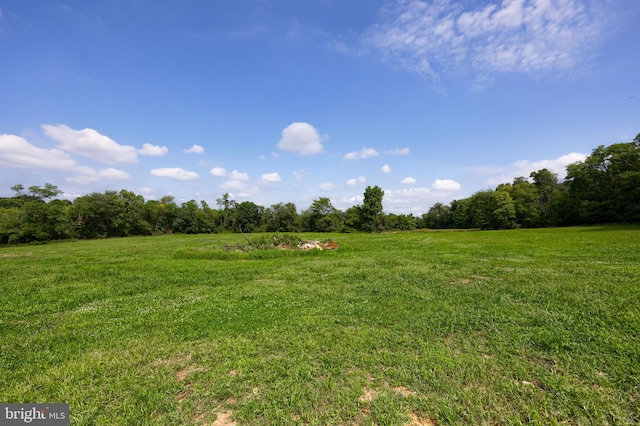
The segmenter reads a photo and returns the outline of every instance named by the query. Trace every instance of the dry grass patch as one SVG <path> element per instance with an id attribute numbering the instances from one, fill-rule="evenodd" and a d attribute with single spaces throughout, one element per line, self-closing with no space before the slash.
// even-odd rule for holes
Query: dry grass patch
<path id="1" fill-rule="evenodd" d="M 205 372 L 209 370 L 208 368 L 199 366 L 190 366 L 181 370 L 176 373 L 176 381 L 182 381 L 184 380 L 190 375 L 197 372 Z"/>
<path id="2" fill-rule="evenodd" d="M 409 418 L 409 422 L 405 423 L 405 426 L 436 426 L 437 424 L 435 421 L 426 417 L 421 417 L 411 412 L 407 414 Z"/>

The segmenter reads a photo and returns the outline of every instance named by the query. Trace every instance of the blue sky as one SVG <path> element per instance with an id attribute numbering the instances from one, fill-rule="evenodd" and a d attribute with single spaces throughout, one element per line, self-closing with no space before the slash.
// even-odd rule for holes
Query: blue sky
<path id="1" fill-rule="evenodd" d="M 632 140 L 640 129 L 640 3 L 636 0 L 408 0 L 252 0 L 216 1 L 122 0 L 80 1 L 0 0 L 0 196 L 12 196 L 11 186 L 56 184 L 68 199 L 95 191 L 128 189 L 151 200 L 171 193 L 177 201 L 206 200 L 211 206 L 226 191 L 239 201 L 251 201 L 266 206 L 279 202 L 294 202 L 299 209 L 307 208 L 314 199 L 327 196 L 341 210 L 360 203 L 365 187 L 379 185 L 385 192 L 385 212 L 424 214 L 434 202 L 447 203 L 547 166 L 563 177 L 566 164 L 584 159 L 596 146 Z"/>

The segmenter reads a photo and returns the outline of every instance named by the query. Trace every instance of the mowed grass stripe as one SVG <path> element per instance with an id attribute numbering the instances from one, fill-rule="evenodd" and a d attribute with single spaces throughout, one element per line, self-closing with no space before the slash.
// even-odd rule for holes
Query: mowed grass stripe
<path id="1" fill-rule="evenodd" d="M 72 242 L 0 249 L 0 370 L 0 400 L 8 402 L 70 402 L 73 424 L 211 424 L 214 420 L 250 424 L 628 424 L 640 423 L 639 401 L 640 355 L 640 226 L 599 227 L 475 232 L 421 232 L 368 235 L 360 234 L 306 235 L 302 238 L 331 239 L 340 243 L 339 251 L 222 255 L 222 246 L 243 241 L 241 235 L 179 235 Z"/>

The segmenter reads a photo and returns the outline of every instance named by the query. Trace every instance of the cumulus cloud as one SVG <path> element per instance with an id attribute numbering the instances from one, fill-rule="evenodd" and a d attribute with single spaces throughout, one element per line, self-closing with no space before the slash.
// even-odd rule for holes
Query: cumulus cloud
<path id="1" fill-rule="evenodd" d="M 117 179 L 119 180 L 124 179 L 128 179 L 130 176 L 127 172 L 113 168 L 109 168 L 98 171 L 98 176 L 110 179 Z"/>
<path id="2" fill-rule="evenodd" d="M 401 184 L 414 184 L 416 183 L 416 179 L 412 177 L 405 177 L 401 182 Z"/>
<path id="3" fill-rule="evenodd" d="M 0 164 L 6 167 L 19 168 L 37 168 L 67 170 L 77 168 L 75 161 L 65 152 L 57 149 L 45 149 L 34 146 L 25 139 L 16 135 L 2 134 L 0 137 Z"/>
<path id="4" fill-rule="evenodd" d="M 112 180 L 122 180 L 129 179 L 130 175 L 127 172 L 113 168 L 109 168 L 96 171 L 88 167 L 79 167 L 77 170 L 79 174 L 66 179 L 67 181 L 82 184 L 86 184 L 98 181 L 103 179 Z"/>
<path id="5" fill-rule="evenodd" d="M 373 148 L 364 148 L 360 151 L 355 151 L 345 154 L 344 159 L 348 160 L 365 159 L 377 156 L 380 154 Z"/>
<path id="6" fill-rule="evenodd" d="M 518 161 L 513 164 L 518 169 L 524 172 L 528 177 L 531 172 L 546 168 L 562 177 L 566 174 L 566 167 L 570 164 L 584 161 L 587 157 L 587 155 L 580 153 L 568 153 L 570 154 L 563 155 L 555 159 L 532 162 L 525 160 Z"/>
<path id="7" fill-rule="evenodd" d="M 335 185 L 332 183 L 328 182 L 326 183 L 322 183 L 318 185 L 321 189 L 326 190 L 331 190 L 335 189 Z"/>
<path id="8" fill-rule="evenodd" d="M 441 74 L 451 71 L 471 70 L 480 75 L 490 75 L 497 72 L 518 73 L 537 76 L 541 73 L 555 73 L 576 69 L 594 49 L 609 16 L 604 10 L 602 2 L 574 0 L 508 0 L 485 2 L 463 2 L 451 0 L 413 0 L 397 2 L 383 10 L 383 22 L 370 28 L 364 36 L 365 46 L 379 52 L 383 58 L 408 71 L 428 76 L 438 81 Z"/>
<path id="9" fill-rule="evenodd" d="M 266 184 L 271 183 L 281 182 L 283 180 L 277 172 L 273 172 L 275 173 L 270 173 L 262 174 L 261 181 L 261 182 Z"/>
<path id="10" fill-rule="evenodd" d="M 243 173 L 235 170 L 229 173 L 225 168 L 219 167 L 215 167 L 210 170 L 210 174 L 220 177 L 228 177 L 232 180 L 245 181 L 249 180 L 249 176 L 247 173 Z"/>
<path id="11" fill-rule="evenodd" d="M 25 139 L 18 136 L 4 134 L 0 136 L 0 165 L 6 167 L 35 169 L 40 170 L 59 170 L 77 174 L 66 178 L 67 181 L 83 184 L 94 182 L 101 180 L 121 180 L 130 178 L 129 173 L 113 168 L 104 169 L 97 171 L 89 167 L 78 165 L 66 152 L 56 149 L 45 149 L 34 146 Z"/>
<path id="12" fill-rule="evenodd" d="M 215 175 L 213 176 L 223 177 L 227 175 L 227 171 L 225 168 L 219 167 L 215 167 L 210 170 L 210 174 Z"/>
<path id="13" fill-rule="evenodd" d="M 145 143 L 144 145 L 143 143 L 143 148 L 138 150 L 138 153 L 142 155 L 155 156 L 162 156 L 167 154 L 169 149 L 165 146 L 160 147 L 160 146 L 147 143 Z"/>
<path id="14" fill-rule="evenodd" d="M 356 185 L 360 185 L 365 183 L 366 182 L 366 178 L 363 176 L 359 176 L 358 178 L 354 178 L 347 180 L 347 184 L 352 186 Z"/>
<path id="15" fill-rule="evenodd" d="M 152 169 L 151 172 L 152 175 L 161 177 L 165 177 L 178 180 L 191 180 L 196 179 L 200 176 L 196 172 L 190 171 L 185 170 L 181 168 L 159 168 L 155 169 Z"/>
<path id="16" fill-rule="evenodd" d="M 405 213 L 412 213 L 418 215 L 426 213 L 435 202 L 442 202 L 447 196 L 451 194 L 451 190 L 436 187 L 435 183 L 430 187 L 415 187 L 403 189 L 386 191 L 384 201 L 385 208 L 393 211 Z"/>
<path id="17" fill-rule="evenodd" d="M 231 180 L 224 182 L 220 187 L 220 188 L 227 189 L 243 189 L 247 187 L 247 186 L 244 182 L 237 180 Z"/>
<path id="18" fill-rule="evenodd" d="M 184 150 L 182 151 L 186 153 L 200 154 L 204 153 L 204 149 L 202 146 L 194 144 L 192 147 Z"/>
<path id="19" fill-rule="evenodd" d="M 293 170 L 292 175 L 295 180 L 301 180 L 305 177 L 304 176 L 308 174 L 309 173 L 304 170 L 300 170 L 298 171 L 294 171 Z"/>
<path id="20" fill-rule="evenodd" d="M 286 127 L 282 132 L 282 137 L 277 145 L 278 149 L 282 151 L 291 152 L 300 155 L 311 155 L 324 152 L 324 148 L 321 142 L 328 137 L 322 138 L 316 129 L 311 125 L 305 122 L 295 122 Z"/>
<path id="21" fill-rule="evenodd" d="M 230 178 L 234 180 L 245 180 L 243 181 L 249 180 L 249 176 L 247 173 L 243 173 L 236 171 L 238 170 L 233 170 L 230 175 Z"/>
<path id="22" fill-rule="evenodd" d="M 577 162 L 584 161 L 588 156 L 581 153 L 569 153 L 554 159 L 548 159 L 532 162 L 528 160 L 523 160 L 517 161 L 509 166 L 505 167 L 486 168 L 480 171 L 484 174 L 489 176 L 486 180 L 487 184 L 492 185 L 497 185 L 501 183 L 508 183 L 513 181 L 517 177 L 524 177 L 528 178 L 531 172 L 540 170 L 545 168 L 557 174 L 561 180 L 566 176 L 566 167 L 570 164 Z"/>
<path id="23" fill-rule="evenodd" d="M 381 167 L 381 171 L 386 174 L 390 173 L 392 171 L 391 167 L 387 164 L 386 164 Z"/>
<path id="24" fill-rule="evenodd" d="M 120 145 L 113 140 L 93 129 L 87 128 L 80 130 L 74 130 L 63 124 L 53 125 L 46 124 L 41 126 L 47 136 L 60 143 L 58 148 L 75 154 L 81 155 L 106 164 L 125 163 L 135 163 L 138 161 L 137 154 L 135 147 L 131 146 Z"/>
<path id="25" fill-rule="evenodd" d="M 435 190 L 442 191 L 455 191 L 460 189 L 461 185 L 457 182 L 453 180 L 447 179 L 436 179 L 431 187 Z"/>
<path id="26" fill-rule="evenodd" d="M 407 147 L 404 148 L 384 151 L 386 152 L 383 153 L 390 155 L 406 155 L 410 153 L 410 149 Z"/>

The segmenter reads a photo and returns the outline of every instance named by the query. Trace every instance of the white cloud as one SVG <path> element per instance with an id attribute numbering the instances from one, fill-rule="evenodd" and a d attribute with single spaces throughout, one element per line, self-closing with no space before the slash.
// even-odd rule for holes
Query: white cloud
<path id="1" fill-rule="evenodd" d="M 138 161 L 135 147 L 120 145 L 108 137 L 99 133 L 93 129 L 87 128 L 80 130 L 74 130 L 63 124 L 53 125 L 44 124 L 42 128 L 47 136 L 59 142 L 58 148 L 76 154 L 88 157 L 97 161 L 108 164 L 121 163 L 135 163 Z"/>
<path id="2" fill-rule="evenodd" d="M 183 152 L 187 153 L 200 154 L 204 153 L 204 149 L 202 146 L 195 144 L 191 146 L 193 147 L 183 150 Z"/>
<path id="3" fill-rule="evenodd" d="M 318 185 L 321 189 L 326 190 L 331 190 L 335 189 L 335 185 L 332 183 L 328 182 L 326 183 L 322 183 Z"/>
<path id="4" fill-rule="evenodd" d="M 0 164 L 6 167 L 19 168 L 37 168 L 67 170 L 73 169 L 77 167 L 75 161 L 66 153 L 57 149 L 45 149 L 34 146 L 25 139 L 16 135 L 2 134 L 0 137 Z"/>
<path id="5" fill-rule="evenodd" d="M 301 155 L 311 155 L 325 152 L 321 142 L 323 140 L 316 129 L 311 125 L 305 122 L 295 122 L 286 127 L 282 132 L 282 137 L 277 146 L 281 151 L 292 152 Z M 324 139 L 328 138 L 325 135 Z"/>
<path id="6" fill-rule="evenodd" d="M 406 155 L 410 153 L 410 149 L 407 147 L 404 148 L 384 151 L 386 152 L 383 153 L 390 155 Z"/>
<path id="7" fill-rule="evenodd" d="M 447 179 L 436 179 L 431 187 L 435 190 L 442 191 L 455 191 L 460 189 L 461 185 L 457 182 L 453 180 Z"/>
<path id="8" fill-rule="evenodd" d="M 148 143 L 144 143 L 146 144 L 143 144 L 143 148 L 138 150 L 138 153 L 142 155 L 155 156 L 162 156 L 167 154 L 169 149 L 165 146 L 152 145 Z"/>
<path id="9" fill-rule="evenodd" d="M 196 179 L 200 176 L 196 172 L 184 170 L 181 168 L 158 168 L 156 169 L 152 169 L 151 172 L 152 175 L 161 177 L 165 177 L 178 180 L 191 180 Z"/>
<path id="10" fill-rule="evenodd" d="M 353 196 L 346 196 L 338 198 L 333 198 L 330 200 L 333 206 L 340 210 L 344 211 L 349 208 L 362 203 L 363 201 L 363 195 L 355 195 Z"/>
<path id="11" fill-rule="evenodd" d="M 412 0 L 398 2 L 384 9 L 384 21 L 368 30 L 364 36 L 365 46 L 374 48 L 385 59 L 408 71 L 431 77 L 437 84 L 441 74 L 471 70 L 480 76 L 487 76 L 497 72 L 518 73 L 537 76 L 541 73 L 553 74 L 578 68 L 594 49 L 609 16 L 604 10 L 605 6 L 602 2 L 573 0 L 507 0 L 487 2 L 463 2 L 451 0 Z"/>
<path id="12" fill-rule="evenodd" d="M 380 154 L 373 148 L 364 148 L 360 151 L 355 151 L 345 154 L 344 159 L 348 160 L 365 159 L 377 156 Z"/>
<path id="13" fill-rule="evenodd" d="M 7 26 L 1 7 L 0 9 L 0 33 L 2 33 L 8 31 L 9 29 L 8 24 Z"/>
<path id="14" fill-rule="evenodd" d="M 127 172 L 120 170 L 112 168 L 108 168 L 99 171 L 97 176 L 103 177 L 109 179 L 118 179 L 116 180 L 128 179 L 130 176 Z"/>
<path id="15" fill-rule="evenodd" d="M 230 175 L 230 178 L 234 180 L 249 180 L 249 176 L 247 173 L 243 173 L 236 171 L 238 170 L 233 170 Z"/>
<path id="16" fill-rule="evenodd" d="M 528 160 L 515 161 L 512 165 L 505 167 L 485 168 L 482 174 L 489 175 L 485 182 L 490 185 L 497 185 L 503 183 L 510 183 L 517 177 L 524 177 L 528 178 L 531 172 L 540 170 L 545 168 L 557 174 L 560 180 L 566 176 L 566 167 L 570 164 L 585 160 L 587 155 L 580 153 L 570 153 L 554 159 L 548 159 L 532 162 Z"/>
<path id="17" fill-rule="evenodd" d="M 300 170 L 298 171 L 294 171 L 293 170 L 292 175 L 295 180 L 301 180 L 305 177 L 304 176 L 308 174 L 309 173 L 304 170 Z"/>
<path id="18" fill-rule="evenodd" d="M 544 168 L 548 169 L 553 172 L 558 174 L 562 178 L 566 173 L 566 167 L 570 164 L 584 161 L 587 157 L 587 155 L 580 153 L 571 153 L 549 160 L 543 160 L 535 162 L 530 162 L 527 160 L 515 161 L 514 166 L 521 171 L 528 177 L 531 172 L 540 170 Z"/>
<path id="19" fill-rule="evenodd" d="M 363 176 L 359 176 L 358 178 L 354 178 L 347 180 L 347 184 L 350 185 L 360 185 L 365 183 L 366 182 L 366 178 Z"/>
<path id="20" fill-rule="evenodd" d="M 405 189 L 385 191 L 385 196 L 383 202 L 385 209 L 401 213 L 413 213 L 419 215 L 427 212 L 432 205 L 436 202 L 442 202 L 445 197 L 451 193 L 449 191 L 439 190 L 433 187 L 429 188 L 423 187 L 414 187 Z"/>
<path id="21" fill-rule="evenodd" d="M 222 177 L 227 175 L 227 171 L 225 168 L 219 167 L 215 167 L 210 170 L 210 174 L 211 174 L 215 176 Z"/>
<path id="22" fill-rule="evenodd" d="M 82 184 L 86 184 L 98 181 L 103 179 L 114 180 L 122 180 L 129 179 L 130 175 L 127 172 L 113 168 L 109 168 L 96 171 L 88 167 L 79 167 L 77 170 L 79 174 L 66 179 L 67 181 Z"/>
<path id="23" fill-rule="evenodd" d="M 231 180 L 224 182 L 220 187 L 220 188 L 227 189 L 243 189 L 247 187 L 248 186 L 244 183 L 238 180 Z"/>
<path id="24" fill-rule="evenodd" d="M 381 167 L 381 171 L 386 174 L 390 173 L 392 171 L 390 166 L 387 164 L 386 164 Z"/>
<path id="25" fill-rule="evenodd" d="M 73 173 L 77 173 L 77 175 L 65 178 L 68 181 L 83 184 L 99 181 L 104 179 L 111 180 L 121 180 L 130 178 L 129 173 L 113 168 L 109 168 L 97 171 L 89 167 L 78 165 L 66 152 L 56 149 L 42 149 L 31 144 L 23 138 L 18 136 L 5 134 L 0 136 L 0 165 L 7 167 L 52 170 L 59 170 Z"/>
<path id="26" fill-rule="evenodd" d="M 275 173 L 270 173 L 262 174 L 261 181 L 263 183 L 273 183 L 280 182 L 283 180 L 277 172 L 273 172 Z"/>
<path id="27" fill-rule="evenodd" d="M 401 184 L 414 184 L 416 183 L 416 179 L 412 177 L 405 177 L 401 182 Z"/>

